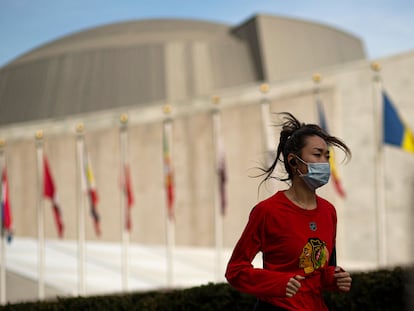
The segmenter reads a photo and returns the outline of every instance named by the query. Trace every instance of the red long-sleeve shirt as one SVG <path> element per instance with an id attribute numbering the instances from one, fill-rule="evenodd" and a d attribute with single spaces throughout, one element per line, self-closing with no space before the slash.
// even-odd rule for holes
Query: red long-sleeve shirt
<path id="1" fill-rule="evenodd" d="M 239 240 L 234 249 L 226 270 L 226 277 L 229 283 L 237 290 L 251 294 L 264 301 L 289 310 L 315 310 L 319 311 L 328 310 L 323 301 L 322 289 L 336 289 L 335 280 L 333 276 L 335 267 L 328 265 L 329 256 L 335 246 L 337 217 L 334 206 L 317 195 L 317 207 L 312 210 L 304 210 L 290 201 L 282 190 L 256 205 L 251 211 L 248 222 Z M 286 297 L 286 287 L 289 279 L 296 275 L 301 275 L 306 277 L 296 295 L 291 298 Z M 262 252 L 263 260 L 263 268 L 253 268 L 252 261 L 258 252 Z"/>

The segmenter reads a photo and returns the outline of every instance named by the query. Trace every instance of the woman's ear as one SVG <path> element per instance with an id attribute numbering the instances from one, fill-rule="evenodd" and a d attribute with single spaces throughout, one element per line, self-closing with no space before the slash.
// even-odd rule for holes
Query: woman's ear
<path id="1" fill-rule="evenodd" d="M 288 161 L 291 166 L 294 167 L 297 165 L 295 156 L 293 154 L 289 154 L 288 157 Z"/>

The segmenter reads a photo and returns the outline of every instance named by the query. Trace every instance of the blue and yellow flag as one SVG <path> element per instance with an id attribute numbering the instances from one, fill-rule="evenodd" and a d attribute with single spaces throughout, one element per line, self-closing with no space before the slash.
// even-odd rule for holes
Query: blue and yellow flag
<path id="1" fill-rule="evenodd" d="M 414 137 L 412 132 L 404 123 L 398 114 L 398 113 L 385 91 L 382 92 L 383 102 L 383 139 L 384 143 L 396 146 L 406 151 L 414 153 Z"/>

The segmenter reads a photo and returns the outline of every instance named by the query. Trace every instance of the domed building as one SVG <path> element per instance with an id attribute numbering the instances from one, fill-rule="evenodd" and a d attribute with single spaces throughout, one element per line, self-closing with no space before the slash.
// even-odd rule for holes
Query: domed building
<path id="1" fill-rule="evenodd" d="M 0 72 L 0 124 L 7 124 L 62 117 L 121 107 L 144 106 L 159 102 L 181 101 L 200 96 L 209 96 L 218 90 L 265 81 L 275 81 L 287 78 L 299 73 L 366 58 L 362 42 L 356 37 L 329 27 L 299 20 L 262 15 L 258 15 L 237 26 L 231 26 L 203 21 L 181 20 L 140 20 L 98 27 L 62 38 L 31 51 L 2 68 Z"/>

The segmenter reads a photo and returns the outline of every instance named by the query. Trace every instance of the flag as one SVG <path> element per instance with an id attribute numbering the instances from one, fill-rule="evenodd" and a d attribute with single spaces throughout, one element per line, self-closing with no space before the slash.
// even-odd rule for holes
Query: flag
<path id="1" fill-rule="evenodd" d="M 227 203 L 226 192 L 226 185 L 227 179 L 226 166 L 224 153 L 222 150 L 219 155 L 218 164 L 217 163 L 218 171 L 219 188 L 220 196 L 220 208 L 222 215 L 225 215 Z"/>
<path id="2" fill-rule="evenodd" d="M 131 231 L 132 227 L 131 210 L 134 203 L 134 200 L 132 188 L 130 173 L 130 168 L 128 164 L 124 164 L 124 179 L 122 183 L 123 187 L 123 189 L 126 199 L 127 206 L 126 215 L 126 221 L 125 226 L 128 231 Z"/>
<path id="3" fill-rule="evenodd" d="M 383 104 L 383 139 L 384 143 L 396 146 L 403 149 L 405 151 L 414 153 L 414 138 L 413 133 L 404 123 L 398 114 L 398 113 L 390 99 L 387 95 L 385 91 L 382 92 Z"/>
<path id="4" fill-rule="evenodd" d="M 5 231 L 7 234 L 7 238 L 8 242 L 11 242 L 13 234 L 12 225 L 12 217 L 9 199 L 9 188 L 7 175 L 6 168 L 3 168 L 2 175 L 1 195 L 2 223 L 2 229 L 1 227 L 2 233 L 2 237 Z"/>
<path id="5" fill-rule="evenodd" d="M 175 197 L 174 184 L 174 175 L 171 156 L 171 137 L 172 127 L 171 121 L 165 121 L 163 129 L 163 151 L 164 173 L 164 178 L 165 188 L 167 199 L 168 215 L 170 219 L 174 219 L 174 201 Z"/>
<path id="6" fill-rule="evenodd" d="M 226 211 L 227 204 L 226 189 L 227 176 L 226 169 L 225 153 L 224 150 L 223 139 L 221 133 L 221 123 L 219 111 L 215 111 L 213 116 L 213 120 L 214 132 L 216 147 L 216 166 L 218 178 L 219 201 L 221 214 L 224 216 Z"/>
<path id="7" fill-rule="evenodd" d="M 95 180 L 93 172 L 90 158 L 86 147 L 83 143 L 84 148 L 83 149 L 83 165 L 82 178 L 83 182 L 82 183 L 85 191 L 88 197 L 90 208 L 90 212 L 94 225 L 95 232 L 97 236 L 101 236 L 100 221 L 100 217 L 97 209 L 98 201 L 98 195 L 96 187 Z"/>
<path id="8" fill-rule="evenodd" d="M 56 188 L 50 170 L 48 161 L 46 156 L 44 156 L 43 161 L 44 166 L 43 183 L 43 193 L 44 197 L 49 199 L 52 201 L 52 205 L 54 217 L 59 237 L 62 238 L 63 236 L 63 232 L 64 228 L 62 220 L 62 216 Z"/>
<path id="9" fill-rule="evenodd" d="M 336 191 L 341 197 L 345 197 L 346 195 L 340 179 L 338 170 L 336 165 L 334 149 L 331 147 L 329 148 L 330 152 L 329 164 L 330 162 L 332 180 Z M 318 101 L 317 99 L 317 106 L 319 122 L 320 127 L 326 132 L 329 133 L 326 119 L 322 104 L 319 99 Z"/>

